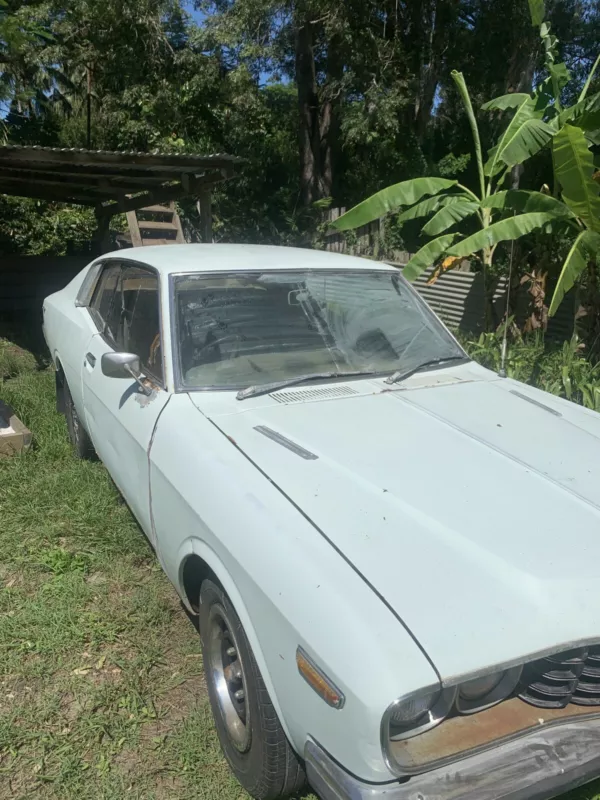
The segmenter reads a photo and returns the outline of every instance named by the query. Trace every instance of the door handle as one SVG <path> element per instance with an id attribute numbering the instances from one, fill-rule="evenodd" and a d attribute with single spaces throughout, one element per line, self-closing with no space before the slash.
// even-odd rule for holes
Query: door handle
<path id="1" fill-rule="evenodd" d="M 91 368 L 94 368 L 96 363 L 96 358 L 93 354 L 88 352 L 86 355 L 86 359 L 88 363 Z"/>

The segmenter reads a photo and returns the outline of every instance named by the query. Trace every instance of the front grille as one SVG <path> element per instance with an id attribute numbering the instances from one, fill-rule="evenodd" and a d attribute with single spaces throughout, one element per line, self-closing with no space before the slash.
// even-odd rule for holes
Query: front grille
<path id="1" fill-rule="evenodd" d="M 586 648 L 579 648 L 540 659 L 525 666 L 518 692 L 521 699 L 535 706 L 546 708 L 563 708 L 570 703 L 591 706 L 600 705 L 600 645 Z"/>

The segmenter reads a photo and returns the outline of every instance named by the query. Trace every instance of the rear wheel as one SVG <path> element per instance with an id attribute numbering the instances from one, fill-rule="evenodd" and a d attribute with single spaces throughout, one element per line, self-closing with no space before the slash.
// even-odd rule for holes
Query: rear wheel
<path id="1" fill-rule="evenodd" d="M 199 621 L 205 672 L 211 706 L 221 746 L 235 776 L 250 795 L 259 800 L 273 800 L 286 797 L 299 791 L 305 783 L 304 770 L 286 737 L 270 699 L 239 617 L 222 588 L 207 579 L 202 585 L 200 595 Z"/>
<path id="2" fill-rule="evenodd" d="M 69 437 L 77 457 L 83 459 L 92 459 L 96 458 L 94 447 L 86 431 L 81 422 L 74 404 L 68 385 L 65 380 L 63 388 L 64 398 L 63 396 L 65 413 Z"/>

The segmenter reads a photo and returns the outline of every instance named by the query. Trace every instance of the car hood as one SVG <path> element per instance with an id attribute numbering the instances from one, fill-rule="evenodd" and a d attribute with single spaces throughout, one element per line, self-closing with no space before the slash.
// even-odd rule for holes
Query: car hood
<path id="1" fill-rule="evenodd" d="M 470 377 L 433 386 L 409 384 L 393 391 L 381 381 L 361 381 L 359 394 L 314 402 L 289 402 L 257 398 L 240 403 L 206 404 L 201 394 L 192 395 L 193 402 L 294 502 L 394 610 L 431 659 L 444 680 L 584 640 L 600 638 L 600 416 L 510 380 L 500 380 L 482 368 L 471 368 Z M 273 438 L 281 435 L 307 452 L 295 452 Z"/>

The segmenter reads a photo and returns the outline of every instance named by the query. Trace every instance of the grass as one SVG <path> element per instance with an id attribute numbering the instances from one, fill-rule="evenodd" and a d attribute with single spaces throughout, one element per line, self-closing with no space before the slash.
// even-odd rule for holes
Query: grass
<path id="1" fill-rule="evenodd" d="M 0 339 L 0 394 L 34 433 L 35 448 L 24 456 L 0 460 L 0 798 L 41 798 L 122 800 L 127 797 L 148 800 L 231 800 L 248 797 L 233 778 L 221 754 L 211 718 L 203 676 L 198 636 L 135 521 L 117 494 L 102 464 L 75 460 L 68 442 L 64 419 L 55 413 L 53 376 L 28 353 Z"/>
<path id="2" fill-rule="evenodd" d="M 75 460 L 68 443 L 64 419 L 55 413 L 53 375 L 28 353 L 0 339 L 0 395 L 33 431 L 35 447 L 24 456 L 0 460 L 0 798 L 24 799 L 97 800 L 236 800 L 248 797 L 230 773 L 219 749 L 206 696 L 198 637 L 139 528 L 120 499 L 101 464 Z M 570 800 L 600 800 L 599 785 L 569 794 Z M 303 800 L 317 800 L 307 793 Z"/>

